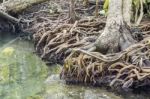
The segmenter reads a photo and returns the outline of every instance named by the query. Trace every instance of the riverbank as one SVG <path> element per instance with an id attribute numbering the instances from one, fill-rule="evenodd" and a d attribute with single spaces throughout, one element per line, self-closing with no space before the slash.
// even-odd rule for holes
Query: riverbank
<path id="1" fill-rule="evenodd" d="M 143 21 L 139 27 L 133 28 L 132 35 L 138 43 L 130 47 L 126 50 L 121 52 L 109 55 L 105 55 L 97 52 L 88 52 L 87 49 L 91 47 L 92 49 L 92 43 L 96 41 L 96 39 L 104 29 L 106 18 L 103 14 L 97 17 L 94 16 L 95 4 L 91 3 L 88 7 L 83 6 L 81 2 L 78 2 L 75 9 L 78 19 L 73 23 L 70 22 L 70 18 L 68 13 L 69 11 L 69 2 L 56 0 L 57 1 L 53 1 L 45 2 L 41 4 L 30 7 L 20 14 L 23 19 L 29 20 L 27 23 L 22 25 L 22 30 L 29 33 L 33 33 L 33 39 L 35 43 L 35 48 L 36 52 L 47 64 L 51 64 L 58 63 L 63 64 L 63 68 L 61 72 L 61 78 L 68 82 L 87 84 L 93 85 L 106 86 L 113 89 L 113 88 L 118 90 L 117 87 L 127 91 L 132 90 L 143 87 L 145 90 L 145 85 L 149 89 L 147 86 L 149 86 L 149 76 L 150 74 L 148 65 L 149 65 L 149 33 L 150 28 L 149 24 L 149 20 Z M 99 8 L 102 8 L 102 5 L 99 5 Z"/>
<path id="2" fill-rule="evenodd" d="M 0 40 L 6 42 L 2 44 L 4 45 L 0 45 L 0 65 L 1 63 L 0 70 L 4 71 L 0 73 L 0 78 L 4 77 L 6 79 L 0 80 L 0 98 L 3 99 L 78 99 L 127 99 L 125 98 L 132 99 L 149 99 L 149 94 L 145 93 L 128 93 L 116 94 L 107 89 L 98 87 L 79 85 L 66 84 L 64 80 L 60 80 L 59 76 L 62 66 L 60 66 L 56 65 L 47 67 L 43 61 L 34 53 L 34 46 L 32 42 L 24 40 L 14 40 L 14 38 L 10 38 L 9 36 L 6 36 L 1 39 Z M 15 52 L 14 52 L 12 57 L 6 58 L 4 56 L 1 56 L 2 51 L 7 48 L 13 48 Z M 4 65 L 5 63 L 5 67 L 4 69 Z M 8 71 L 10 72 L 5 72 Z M 9 79 L 8 77 L 9 74 Z"/>
<path id="3" fill-rule="evenodd" d="M 59 63 L 63 64 L 63 69 L 61 73 L 61 78 L 66 80 L 67 82 L 80 83 L 103 86 L 107 86 L 115 88 L 118 87 L 125 90 L 128 89 L 135 89 L 140 87 L 149 85 L 147 81 L 149 77 L 149 69 L 145 70 L 142 66 L 146 66 L 149 65 L 143 61 L 149 56 L 142 56 L 142 50 L 147 49 L 149 49 L 148 37 L 149 37 L 149 20 L 143 21 L 139 27 L 133 27 L 132 36 L 139 43 L 130 47 L 124 51 L 110 55 L 104 55 L 100 53 L 96 52 L 91 52 L 85 51 L 91 47 L 93 43 L 103 30 L 105 25 L 106 17 L 103 15 L 101 15 L 96 18 L 94 15 L 95 5 L 91 4 L 88 8 L 83 6 L 81 2 L 76 3 L 76 15 L 80 18 L 73 23 L 70 23 L 70 18 L 68 14 L 69 10 L 69 2 L 65 1 L 55 1 L 51 1 L 43 3 L 44 4 L 37 5 L 32 8 L 27 9 L 23 14 L 24 18 L 28 19 L 28 20 L 32 19 L 32 22 L 25 27 L 28 31 L 34 33 L 33 38 L 35 42 L 35 49 L 37 53 L 41 58 L 47 62 L 47 64 Z M 132 60 L 134 56 L 138 57 L 134 60 Z M 148 53 L 148 50 L 147 50 L 143 53 Z M 142 57 L 142 63 L 139 62 Z M 102 8 L 101 4 L 98 8 Z M 72 48 L 74 50 L 72 53 Z"/>

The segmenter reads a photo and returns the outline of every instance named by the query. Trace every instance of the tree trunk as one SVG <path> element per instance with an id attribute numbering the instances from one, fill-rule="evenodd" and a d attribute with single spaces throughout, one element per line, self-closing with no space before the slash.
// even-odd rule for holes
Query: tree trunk
<path id="1" fill-rule="evenodd" d="M 75 11 L 75 0 L 71 0 L 70 2 L 69 13 L 70 23 L 74 23 L 76 21 L 77 17 Z"/>
<path id="2" fill-rule="evenodd" d="M 33 5 L 34 4 L 42 3 L 43 2 L 48 0 L 9 0 L 4 2 L 2 4 L 1 2 L 0 9 L 0 18 L 3 18 L 8 20 L 14 23 L 18 23 L 22 21 L 21 20 L 14 17 L 8 14 L 12 13 L 10 14 L 16 14 L 22 11 L 28 7 Z"/>
<path id="3" fill-rule="evenodd" d="M 31 5 L 41 3 L 49 0 L 9 0 L 5 2 L 0 5 L 3 6 L 6 12 L 17 13 L 18 13 L 30 6 L 33 6 Z"/>
<path id="4" fill-rule="evenodd" d="M 125 49 L 132 44 L 135 43 L 134 39 L 132 37 L 130 32 L 130 28 L 127 26 L 130 25 L 129 20 L 130 20 L 130 16 L 129 16 L 130 14 L 129 13 L 127 17 L 123 17 L 123 13 L 126 14 L 129 9 L 130 9 L 129 7 L 123 10 L 123 8 L 127 5 L 123 5 L 128 3 L 125 2 L 129 0 L 110 0 L 110 2 L 107 20 L 105 28 L 103 32 L 99 37 L 95 43 L 96 49 L 100 52 L 104 53 L 104 54 L 108 53 L 112 53 L 120 51 Z M 124 10 L 126 12 L 123 12 Z"/>
<path id="5" fill-rule="evenodd" d="M 132 0 L 123 0 L 123 16 L 124 20 L 127 24 L 127 25 L 131 26 L 130 20 L 131 22 L 131 16 L 132 4 Z"/>

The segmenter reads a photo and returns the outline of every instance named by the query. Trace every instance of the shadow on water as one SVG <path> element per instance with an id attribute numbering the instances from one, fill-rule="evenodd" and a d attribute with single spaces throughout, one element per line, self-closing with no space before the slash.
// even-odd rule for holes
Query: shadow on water
<path id="1" fill-rule="evenodd" d="M 9 33 L 0 33 L 0 47 L 1 47 L 12 40 L 16 38 L 16 35 L 13 35 Z"/>
<path id="2" fill-rule="evenodd" d="M 0 99 L 149 99 L 149 97 L 147 97 L 140 95 L 132 95 L 134 94 L 129 95 L 125 95 L 125 97 L 120 96 L 108 91 L 103 89 L 84 86 L 68 85 L 65 84 L 65 82 L 59 79 L 59 73 L 62 67 L 57 65 L 53 66 L 47 67 L 44 62 L 41 61 L 39 57 L 38 57 L 33 53 L 34 49 L 32 44 L 31 42 L 17 39 L 14 39 L 14 37 L 1 37 L 0 40 Z"/>

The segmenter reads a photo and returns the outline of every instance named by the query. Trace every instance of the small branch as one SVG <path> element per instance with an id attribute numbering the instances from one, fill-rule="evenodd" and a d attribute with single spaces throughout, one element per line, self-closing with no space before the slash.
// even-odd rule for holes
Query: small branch
<path id="1" fill-rule="evenodd" d="M 95 15 L 97 18 L 99 14 L 98 9 L 99 11 L 99 5 L 98 7 L 99 3 L 99 0 L 96 0 L 96 6 L 95 11 Z"/>
<path id="2" fill-rule="evenodd" d="M 141 9 L 140 10 L 140 15 L 136 23 L 137 27 L 139 25 L 143 17 L 143 2 L 144 1 L 140 0 Z"/>
<path id="3" fill-rule="evenodd" d="M 0 10 L 0 17 L 4 18 L 14 23 L 19 23 L 20 21 L 21 20 L 16 18 L 12 16 L 11 16 L 8 14 Z"/>
<path id="4" fill-rule="evenodd" d="M 75 22 L 71 28 L 69 33 L 73 34 L 72 33 L 73 31 L 76 26 L 77 26 L 78 22 L 79 21 L 75 21 Z"/>
<path id="5" fill-rule="evenodd" d="M 113 55 L 109 54 L 111 55 L 104 55 L 98 52 L 92 52 L 94 53 L 86 51 L 79 49 L 73 49 L 73 51 L 75 51 L 83 53 L 93 57 L 100 60 L 104 62 L 114 62 L 120 59 L 126 52 L 125 51 L 121 53 L 111 54 Z M 97 54 L 94 54 L 95 53 Z"/>
<path id="6" fill-rule="evenodd" d="M 71 0 L 70 3 L 69 10 L 69 14 L 70 22 L 73 23 L 76 21 L 77 17 L 75 11 L 75 0 Z"/>

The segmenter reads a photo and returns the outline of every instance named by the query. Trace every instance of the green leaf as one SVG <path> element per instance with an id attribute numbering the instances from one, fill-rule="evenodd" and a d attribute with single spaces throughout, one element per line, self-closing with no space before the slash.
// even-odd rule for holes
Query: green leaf
<path id="1" fill-rule="evenodd" d="M 103 11 L 104 9 L 106 13 L 108 10 L 109 4 L 109 0 L 105 0 L 105 2 L 103 6 Z"/>
<path id="2" fill-rule="evenodd" d="M 150 0 L 146 0 L 147 3 L 150 3 Z"/>

